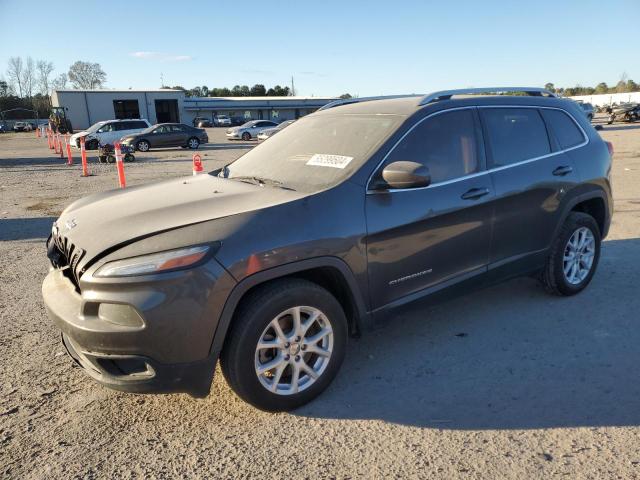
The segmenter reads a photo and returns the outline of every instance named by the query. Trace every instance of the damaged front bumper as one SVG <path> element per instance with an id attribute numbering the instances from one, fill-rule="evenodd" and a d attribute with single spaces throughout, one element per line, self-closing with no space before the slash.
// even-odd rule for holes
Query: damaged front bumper
<path id="1" fill-rule="evenodd" d="M 108 279 L 93 277 L 91 269 L 81 277 L 79 285 L 75 285 L 65 273 L 65 269 L 52 268 L 43 283 L 42 292 L 48 314 L 61 331 L 64 345 L 71 357 L 94 379 L 107 387 L 128 392 L 149 393 L 185 392 L 197 397 L 208 395 L 219 352 L 212 350 L 213 338 L 224 301 L 234 283 L 232 277 L 212 258 L 206 263 L 192 269 L 161 274 L 124 278 L 112 278 Z"/>

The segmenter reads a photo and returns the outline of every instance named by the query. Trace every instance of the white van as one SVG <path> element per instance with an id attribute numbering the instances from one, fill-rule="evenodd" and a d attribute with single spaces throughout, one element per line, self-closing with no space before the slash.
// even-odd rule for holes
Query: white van
<path id="1" fill-rule="evenodd" d="M 137 133 L 151 126 L 151 124 L 145 119 L 124 119 L 120 120 L 111 120 L 98 122 L 85 131 L 78 132 L 70 137 L 70 141 L 72 145 L 78 148 L 80 147 L 80 138 L 85 136 L 85 146 L 87 150 L 97 149 L 99 144 L 113 144 L 125 136 Z"/>

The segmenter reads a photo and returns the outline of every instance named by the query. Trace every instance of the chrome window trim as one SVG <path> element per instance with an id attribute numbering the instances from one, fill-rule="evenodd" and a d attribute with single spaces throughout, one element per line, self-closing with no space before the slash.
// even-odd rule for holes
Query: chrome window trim
<path id="1" fill-rule="evenodd" d="M 387 193 L 421 190 L 429 188 L 433 188 L 458 182 L 493 172 L 507 169 L 550 157 L 577 149 L 587 145 L 590 141 L 588 136 L 580 124 L 575 119 L 572 114 L 561 108 L 557 107 L 553 107 L 529 105 L 486 105 L 482 106 L 468 106 L 451 108 L 438 111 L 428 115 L 417 122 L 394 144 L 375 168 L 367 181 L 366 190 L 366 194 Z M 524 108 L 539 109 L 558 110 L 566 114 L 574 123 L 578 127 L 584 138 L 583 142 L 577 145 L 541 156 L 502 166 L 489 168 L 484 170 L 460 177 L 445 181 L 431 184 L 425 187 L 420 187 L 401 189 L 371 190 L 369 186 L 373 176 L 377 173 L 388 157 L 410 132 L 424 121 L 437 115 L 448 112 L 467 109 L 482 109 L 485 108 Z M 543 121 L 546 128 L 546 123 L 543 117 Z M 487 163 L 490 161 L 487 157 Z"/>

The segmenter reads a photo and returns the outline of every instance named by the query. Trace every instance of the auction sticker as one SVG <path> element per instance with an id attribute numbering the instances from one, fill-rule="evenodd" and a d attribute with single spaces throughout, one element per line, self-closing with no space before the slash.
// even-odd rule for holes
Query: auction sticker
<path id="1" fill-rule="evenodd" d="M 343 169 L 353 160 L 353 157 L 339 155 L 323 154 L 314 154 L 305 165 L 317 166 L 330 167 L 334 168 Z"/>

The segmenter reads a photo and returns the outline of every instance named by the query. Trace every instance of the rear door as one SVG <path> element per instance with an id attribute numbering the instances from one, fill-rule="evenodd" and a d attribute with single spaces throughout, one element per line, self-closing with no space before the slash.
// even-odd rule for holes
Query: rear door
<path id="1" fill-rule="evenodd" d="M 428 167 L 433 181 L 428 187 L 366 192 L 367 243 L 371 303 L 375 309 L 425 289 L 455 282 L 485 272 L 488 259 L 491 228 L 493 191 L 490 176 L 486 170 L 476 109 L 472 107 L 438 113 L 420 120 L 390 152 L 374 176 L 379 175 L 384 166 L 396 161 L 412 161 L 422 163 Z"/>
<path id="2" fill-rule="evenodd" d="M 545 250 L 549 247 L 553 233 L 561 215 L 561 207 L 567 192 L 576 184 L 578 177 L 572 160 L 558 144 L 554 136 L 550 134 L 539 107 L 480 107 L 479 110 L 483 125 L 487 150 L 487 159 L 495 191 L 494 230 L 489 263 L 493 266 L 500 266 L 516 260 L 540 262 Z"/>
<path id="3" fill-rule="evenodd" d="M 169 128 L 170 132 L 167 138 L 167 146 L 182 146 L 187 144 L 187 138 L 189 133 L 185 127 L 181 125 L 171 125 Z"/>

